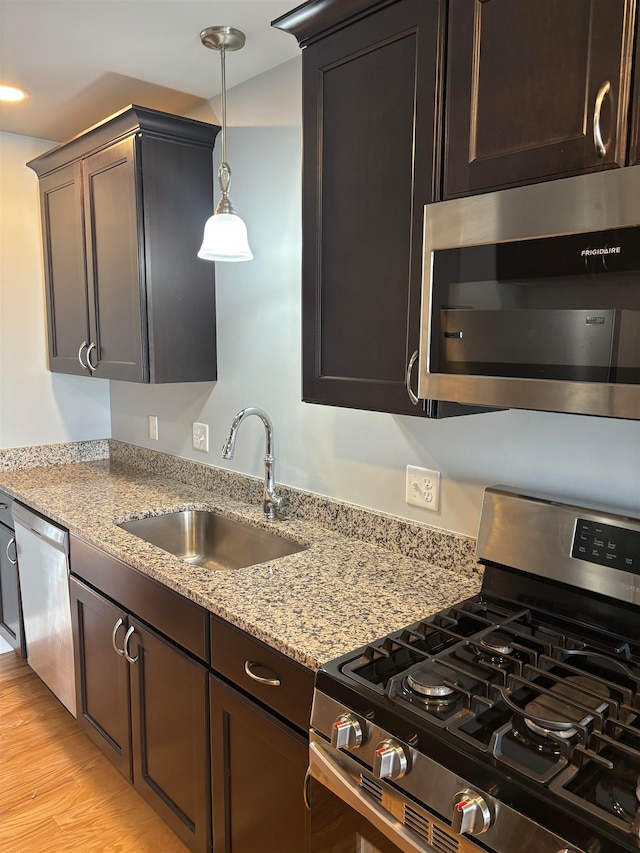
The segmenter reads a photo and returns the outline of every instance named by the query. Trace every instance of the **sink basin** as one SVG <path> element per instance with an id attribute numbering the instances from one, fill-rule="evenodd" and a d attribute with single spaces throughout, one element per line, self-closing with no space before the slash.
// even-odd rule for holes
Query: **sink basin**
<path id="1" fill-rule="evenodd" d="M 195 510 L 178 512 L 121 523 L 119 527 L 191 564 L 218 570 L 232 570 L 257 564 L 299 552 L 308 547 L 273 533 L 226 517 L 210 511 Z"/>

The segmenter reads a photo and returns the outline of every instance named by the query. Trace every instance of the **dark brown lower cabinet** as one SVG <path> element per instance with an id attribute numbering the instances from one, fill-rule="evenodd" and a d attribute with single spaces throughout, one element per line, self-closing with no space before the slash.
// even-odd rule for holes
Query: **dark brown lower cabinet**
<path id="1" fill-rule="evenodd" d="M 211 738 L 211 764 L 213 807 L 213 838 L 215 853 L 305 853 L 309 846 L 308 814 L 304 801 L 305 776 L 308 764 L 308 741 L 306 737 L 271 713 L 215 676 L 210 676 Z"/>
<path id="2" fill-rule="evenodd" d="M 308 760 L 308 728 L 314 677 L 313 672 L 89 543 L 71 536 L 71 594 L 78 720 L 83 730 L 194 853 L 228 853 L 307 853 L 309 842 L 308 814 L 303 794 Z"/>
<path id="3" fill-rule="evenodd" d="M 127 612 L 72 577 L 70 583 L 75 645 L 78 723 L 88 736 L 128 780 L 132 782 L 129 665 L 123 654 L 116 653 L 117 643 L 122 644 L 126 630 Z"/>
<path id="4" fill-rule="evenodd" d="M 207 688 L 207 669 L 192 659 L 180 649 L 131 617 L 128 624 L 134 629 L 129 644 L 130 656 L 135 663 L 130 663 L 132 736 L 134 763 L 134 786 L 193 851 L 210 851 L 209 722 Z"/>
<path id="5" fill-rule="evenodd" d="M 72 577 L 72 616 L 74 624 L 79 725 L 132 783 L 141 794 L 194 853 L 209 853 L 211 841 L 207 668 L 123 609 L 76 579 Z"/>
<path id="6" fill-rule="evenodd" d="M 0 636 L 22 657 L 26 656 L 20 597 L 19 579 L 16 558 L 15 538 L 12 529 L 0 522 Z"/>

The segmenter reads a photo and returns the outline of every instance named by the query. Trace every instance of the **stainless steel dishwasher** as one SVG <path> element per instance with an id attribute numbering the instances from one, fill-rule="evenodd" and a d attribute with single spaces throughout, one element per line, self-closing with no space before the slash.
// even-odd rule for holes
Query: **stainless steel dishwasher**
<path id="1" fill-rule="evenodd" d="M 21 504 L 14 501 L 12 512 L 14 521 L 27 656 L 27 662 L 69 711 L 76 717 L 75 679 L 69 581 L 69 539 L 68 532 Z"/>

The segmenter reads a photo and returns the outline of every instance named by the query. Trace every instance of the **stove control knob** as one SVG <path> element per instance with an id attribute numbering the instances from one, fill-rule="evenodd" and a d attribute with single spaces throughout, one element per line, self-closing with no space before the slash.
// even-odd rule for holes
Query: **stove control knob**
<path id="1" fill-rule="evenodd" d="M 459 834 L 479 835 L 489 829 L 493 821 L 493 817 L 486 801 L 480 794 L 470 789 L 463 789 L 454 795 L 453 806 L 452 829 Z"/>
<path id="2" fill-rule="evenodd" d="M 385 778 L 394 779 L 400 778 L 408 772 L 409 764 L 407 754 L 403 746 L 393 740 L 389 739 L 381 742 L 375 750 L 373 771 L 374 775 L 381 779 Z"/>
<path id="3" fill-rule="evenodd" d="M 346 750 L 355 750 L 363 743 L 363 731 L 359 721 L 352 714 L 344 714 L 339 716 L 333 724 L 331 735 L 331 744 L 334 748 Z"/>

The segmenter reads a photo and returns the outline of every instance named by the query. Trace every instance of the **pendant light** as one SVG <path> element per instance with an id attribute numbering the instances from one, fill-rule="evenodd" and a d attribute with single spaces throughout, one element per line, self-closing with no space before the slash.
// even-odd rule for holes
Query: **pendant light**
<path id="1" fill-rule="evenodd" d="M 226 52 L 241 49 L 245 43 L 245 34 L 235 28 L 224 26 L 215 26 L 204 29 L 199 35 L 204 46 L 219 51 L 221 59 L 222 110 L 221 149 L 221 161 L 218 171 L 218 180 L 221 197 L 213 215 L 205 223 L 203 242 L 197 254 L 199 258 L 214 261 L 237 262 L 251 260 L 253 255 L 249 246 L 246 226 L 242 219 L 236 214 L 228 195 L 231 177 L 231 170 L 226 159 L 226 93 L 225 56 Z"/>

